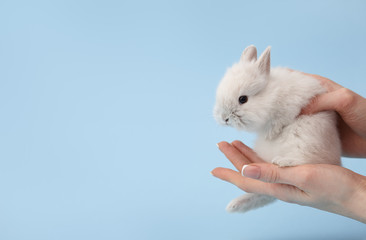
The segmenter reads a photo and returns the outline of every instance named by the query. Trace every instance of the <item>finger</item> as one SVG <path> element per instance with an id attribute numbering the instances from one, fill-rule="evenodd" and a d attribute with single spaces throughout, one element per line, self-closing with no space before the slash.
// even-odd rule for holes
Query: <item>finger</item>
<path id="1" fill-rule="evenodd" d="M 233 170 L 228 168 L 224 168 L 218 167 L 211 171 L 211 174 L 216 177 L 220 179 L 231 183 L 238 186 L 242 181 L 243 176 L 240 175 L 239 172 Z"/>
<path id="2" fill-rule="evenodd" d="M 301 114 L 307 115 L 316 113 L 321 111 L 328 110 L 334 106 L 334 101 L 336 100 L 332 97 L 335 95 L 334 92 L 330 92 L 332 93 L 327 93 L 319 95 L 311 99 L 310 103 L 304 108 L 302 109 Z"/>
<path id="3" fill-rule="evenodd" d="M 230 144 L 226 142 L 221 142 L 217 144 L 221 152 L 225 153 L 224 154 L 231 162 L 235 167 L 236 169 L 241 170 L 244 164 L 245 165 L 251 163 L 251 161 L 237 149 Z"/>
<path id="4" fill-rule="evenodd" d="M 319 95 L 313 98 L 309 104 L 303 109 L 302 110 L 301 114 L 311 114 L 323 111 L 330 110 L 334 110 L 340 113 L 344 110 L 345 106 L 350 101 L 344 94 L 344 89 L 340 89 L 335 91 Z"/>
<path id="5" fill-rule="evenodd" d="M 287 202 L 302 202 L 301 198 L 304 198 L 304 192 L 297 188 L 293 186 L 284 184 L 276 183 L 269 183 L 241 176 L 238 172 L 230 169 L 224 168 L 217 168 L 212 171 L 212 175 L 223 180 L 231 183 L 235 185 L 246 192 L 251 193 L 263 194 L 271 196 Z"/>
<path id="6" fill-rule="evenodd" d="M 250 162 L 259 162 L 257 163 L 266 162 L 258 156 L 251 148 L 247 146 L 243 143 L 241 141 L 235 140 L 237 141 L 232 142 L 232 145 L 238 150 L 245 156 L 246 156 L 249 161 L 250 159 Z"/>
<path id="7" fill-rule="evenodd" d="M 270 188 L 271 188 L 270 184 L 249 178 L 244 177 L 238 172 L 231 169 L 225 168 L 219 168 L 221 167 L 213 169 L 211 173 L 211 174 L 216 177 L 227 182 L 229 182 L 235 185 L 239 188 L 247 192 L 254 193 L 272 195 L 273 193 Z"/>
<path id="8" fill-rule="evenodd" d="M 265 163 L 256 163 L 246 166 L 243 172 L 244 176 L 247 177 L 260 180 L 264 182 L 286 184 L 295 186 L 301 189 L 304 184 L 303 183 L 307 181 L 308 172 L 311 171 L 306 165 L 291 167 L 279 167 L 273 164 Z"/>

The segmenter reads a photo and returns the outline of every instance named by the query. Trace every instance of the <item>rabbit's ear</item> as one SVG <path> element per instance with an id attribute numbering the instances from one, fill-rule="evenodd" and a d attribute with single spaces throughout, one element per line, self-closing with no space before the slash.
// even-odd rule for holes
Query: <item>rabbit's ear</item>
<path id="1" fill-rule="evenodd" d="M 260 73 L 268 75 L 270 72 L 270 52 L 271 48 L 272 47 L 268 46 L 265 51 L 264 51 L 260 57 L 257 62 Z"/>
<path id="2" fill-rule="evenodd" d="M 257 59 L 257 50 L 255 46 L 253 45 L 249 46 L 243 51 L 243 52 L 241 56 L 240 61 L 249 62 L 258 60 Z"/>

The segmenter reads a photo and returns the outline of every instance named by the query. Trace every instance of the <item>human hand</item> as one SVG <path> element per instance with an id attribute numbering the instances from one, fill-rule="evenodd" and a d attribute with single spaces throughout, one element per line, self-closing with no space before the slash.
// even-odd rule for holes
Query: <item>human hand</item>
<path id="1" fill-rule="evenodd" d="M 303 109 L 302 114 L 310 114 L 327 110 L 332 110 L 337 112 L 341 117 L 338 125 L 342 146 L 342 155 L 349 157 L 366 157 L 366 99 L 350 90 L 324 77 L 317 75 L 304 73 L 304 74 L 319 80 L 323 86 L 327 89 L 327 93 L 321 94 L 314 98 L 308 106 Z"/>
<path id="2" fill-rule="evenodd" d="M 254 151 L 239 141 L 234 141 L 232 144 L 225 142 L 218 143 L 218 147 L 239 171 L 225 168 L 216 168 L 212 171 L 212 175 L 235 185 L 246 192 L 270 195 L 281 200 L 292 203 L 309 206 L 355 219 L 366 224 L 366 177 L 358 174 L 348 169 L 339 166 L 326 164 L 304 165 L 282 168 L 272 164 L 267 163 L 257 156 Z M 244 165 L 248 165 L 244 170 L 244 177 L 240 173 Z"/>

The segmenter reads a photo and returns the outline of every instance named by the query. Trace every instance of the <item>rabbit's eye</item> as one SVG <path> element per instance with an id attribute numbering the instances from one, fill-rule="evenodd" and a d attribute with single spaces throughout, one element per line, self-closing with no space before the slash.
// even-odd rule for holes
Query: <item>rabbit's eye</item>
<path id="1" fill-rule="evenodd" d="M 244 95 L 242 96 L 240 96 L 239 99 L 239 103 L 242 104 L 246 103 L 248 101 L 248 97 Z"/>

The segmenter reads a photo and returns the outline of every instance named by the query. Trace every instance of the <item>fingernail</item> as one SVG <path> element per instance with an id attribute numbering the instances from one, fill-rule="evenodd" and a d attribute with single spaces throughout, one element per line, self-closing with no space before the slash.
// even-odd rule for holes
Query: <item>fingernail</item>
<path id="1" fill-rule="evenodd" d="M 248 165 L 243 169 L 243 175 L 246 177 L 255 179 L 259 179 L 260 175 L 261 172 L 259 167 L 258 166 L 254 166 Z"/>
<path id="2" fill-rule="evenodd" d="M 219 144 L 217 143 L 216 144 L 216 145 L 219 149 Z"/>

